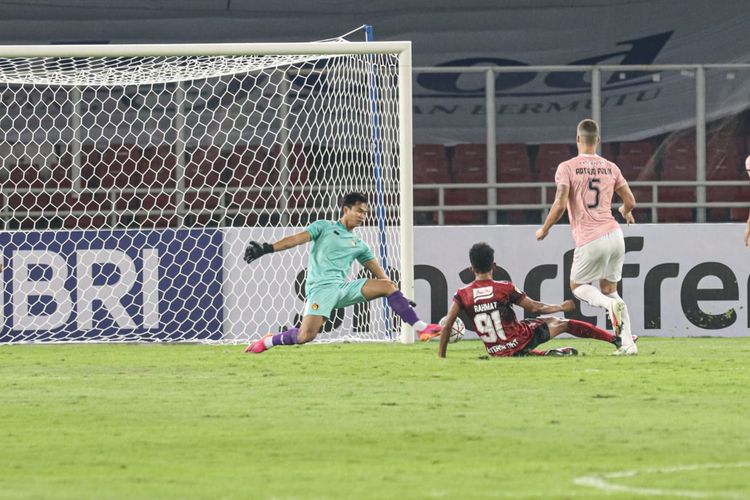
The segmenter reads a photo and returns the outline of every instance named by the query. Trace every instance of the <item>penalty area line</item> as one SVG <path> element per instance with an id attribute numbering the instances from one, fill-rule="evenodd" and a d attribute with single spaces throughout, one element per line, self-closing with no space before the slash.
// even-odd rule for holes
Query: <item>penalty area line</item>
<path id="1" fill-rule="evenodd" d="M 690 498 L 717 498 L 740 499 L 750 499 L 746 494 L 732 492 L 698 491 L 640 487 L 617 484 L 610 481 L 622 478 L 631 478 L 639 475 L 676 473 L 703 470 L 739 468 L 750 467 L 750 462 L 695 464 L 669 467 L 640 469 L 625 471 L 620 471 L 602 474 L 578 477 L 573 481 L 576 485 L 590 487 L 610 493 L 627 493 L 648 496 L 668 496 Z"/>

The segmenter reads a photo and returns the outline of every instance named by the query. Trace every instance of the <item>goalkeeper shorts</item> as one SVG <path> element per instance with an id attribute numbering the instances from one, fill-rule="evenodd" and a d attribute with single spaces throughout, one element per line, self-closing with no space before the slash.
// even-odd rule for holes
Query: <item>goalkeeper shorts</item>
<path id="1" fill-rule="evenodd" d="M 362 288 L 368 279 L 366 277 L 348 282 L 318 285 L 312 287 L 306 291 L 307 295 L 307 299 L 305 307 L 305 315 L 311 315 L 324 316 L 329 319 L 331 314 L 334 309 L 346 307 L 355 304 L 367 301 L 362 294 Z"/>

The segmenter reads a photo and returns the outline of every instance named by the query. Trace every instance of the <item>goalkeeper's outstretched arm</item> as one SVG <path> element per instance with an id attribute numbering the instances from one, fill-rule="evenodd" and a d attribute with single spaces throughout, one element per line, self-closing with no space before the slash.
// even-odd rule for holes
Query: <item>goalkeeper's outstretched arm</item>
<path id="1" fill-rule="evenodd" d="M 245 252 L 244 259 L 248 264 L 266 254 L 289 249 L 311 241 L 311 236 L 307 230 L 299 233 L 286 237 L 272 244 L 268 243 L 260 243 L 252 240 L 248 245 Z"/>

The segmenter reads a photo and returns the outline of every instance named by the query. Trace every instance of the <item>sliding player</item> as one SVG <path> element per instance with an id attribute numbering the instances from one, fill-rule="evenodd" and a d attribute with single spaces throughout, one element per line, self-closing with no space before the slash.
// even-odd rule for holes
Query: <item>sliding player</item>
<path id="1" fill-rule="evenodd" d="M 302 344 L 312 341 L 320 331 L 333 310 L 386 296 L 389 305 L 404 321 L 413 326 L 423 341 L 439 334 L 441 327 L 436 324 L 428 324 L 420 320 L 410 303 L 389 279 L 365 242 L 351 232 L 364 223 L 368 212 L 368 199 L 360 193 L 349 193 L 343 198 L 342 205 L 343 214 L 338 221 L 319 220 L 309 225 L 304 231 L 282 239 L 273 244 L 252 242 L 247 247 L 244 258 L 248 265 L 265 254 L 292 248 L 312 241 L 306 285 L 306 300 L 305 312 L 299 328 L 293 328 L 275 335 L 269 334 L 249 345 L 244 352 L 261 353 L 274 346 Z M 345 281 L 354 259 L 374 275 L 375 279 L 363 278 L 351 281 Z"/>
<path id="2" fill-rule="evenodd" d="M 534 301 L 508 281 L 494 281 L 492 276 L 496 266 L 494 260 L 494 249 L 486 243 L 477 243 L 470 248 L 469 257 L 475 280 L 459 290 L 455 295 L 440 336 L 439 357 L 445 357 L 451 329 L 461 309 L 469 316 L 477 333 L 491 356 L 515 356 L 538 355 L 560 356 L 577 355 L 577 349 L 566 347 L 544 351 L 534 350 L 537 346 L 565 332 L 578 337 L 591 338 L 608 342 L 619 348 L 622 342 L 619 337 L 585 322 L 554 317 L 545 317 L 518 321 L 512 306 L 517 305 L 532 313 L 541 314 L 572 311 L 575 307 L 573 300 L 568 300 L 556 306 Z"/>
<path id="3" fill-rule="evenodd" d="M 633 339 L 627 306 L 618 293 L 617 284 L 621 280 L 625 251 L 624 237 L 621 228 L 610 212 L 613 193 L 617 193 L 624 202 L 619 211 L 628 224 L 634 223 L 632 212 L 635 206 L 634 196 L 617 165 L 597 155 L 595 150 L 600 142 L 599 126 L 594 120 L 584 119 L 578 124 L 576 139 L 579 155 L 558 165 L 555 177 L 557 188 L 555 200 L 542 227 L 536 231 L 536 240 L 543 240 L 553 225 L 561 218 L 567 207 L 574 240 L 576 244 L 570 278 L 570 289 L 577 298 L 593 306 L 606 308 L 616 335 L 622 336 L 622 343 L 615 355 L 637 355 L 637 347 Z M 592 283 L 598 281 L 598 290 Z"/>

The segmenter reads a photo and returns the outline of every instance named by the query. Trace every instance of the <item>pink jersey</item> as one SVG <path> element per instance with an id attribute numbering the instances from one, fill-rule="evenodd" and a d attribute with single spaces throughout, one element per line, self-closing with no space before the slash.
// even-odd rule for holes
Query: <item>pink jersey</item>
<path id="1" fill-rule="evenodd" d="M 558 166 L 555 177 L 555 183 L 569 186 L 569 195 L 567 207 L 574 240 L 577 248 L 584 245 L 619 228 L 619 224 L 611 214 L 611 203 L 614 191 L 627 184 L 617 165 L 597 155 L 585 154 L 579 154 L 578 156 L 562 163 Z"/>

